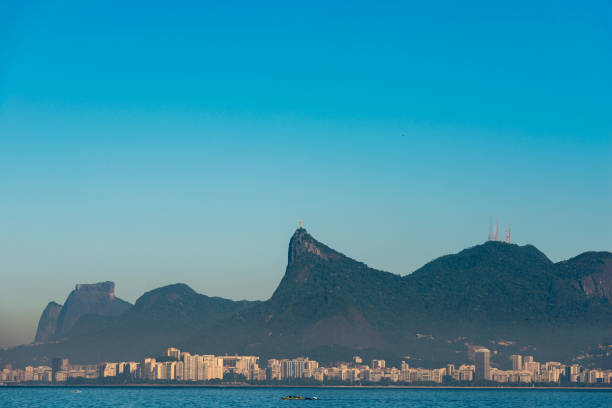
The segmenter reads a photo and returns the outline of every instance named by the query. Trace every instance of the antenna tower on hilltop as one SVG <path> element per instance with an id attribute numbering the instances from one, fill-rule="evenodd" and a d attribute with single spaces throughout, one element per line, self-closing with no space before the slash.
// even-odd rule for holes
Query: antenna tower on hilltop
<path id="1" fill-rule="evenodd" d="M 509 225 L 506 231 L 506 243 L 509 244 L 511 243 L 511 229 Z"/>
<path id="2" fill-rule="evenodd" d="M 493 237 L 492 234 L 492 216 L 490 216 L 489 233 L 488 237 L 488 241 L 491 241 Z"/>
<path id="3" fill-rule="evenodd" d="M 496 224 L 495 237 L 495 241 L 499 241 L 499 226 L 498 219 L 496 219 Z"/>

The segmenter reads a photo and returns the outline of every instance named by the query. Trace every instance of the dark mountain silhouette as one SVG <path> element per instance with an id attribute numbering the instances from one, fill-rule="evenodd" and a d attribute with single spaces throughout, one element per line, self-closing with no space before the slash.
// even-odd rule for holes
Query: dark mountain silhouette
<path id="1" fill-rule="evenodd" d="M 57 303 L 52 301 L 48 303 L 41 316 L 39 322 L 35 338 L 35 342 L 39 343 L 42 342 L 46 342 L 52 340 L 55 336 L 58 320 L 62 307 L 62 306 Z"/>
<path id="2" fill-rule="evenodd" d="M 350 358 L 354 353 L 391 359 L 409 356 L 413 363 L 425 366 L 451 362 L 465 362 L 474 345 L 486 345 L 494 351 L 493 359 L 501 361 L 513 353 L 533 354 L 536 358 L 568 361 L 587 352 L 594 358 L 599 344 L 609 344 L 612 337 L 612 310 L 609 281 L 612 255 L 608 252 L 589 253 L 555 264 L 533 246 L 488 242 L 437 259 L 404 277 L 375 269 L 349 258 L 317 241 L 301 227 L 290 240 L 286 272 L 271 298 L 264 302 L 237 302 L 198 294 L 184 284 L 171 285 L 145 293 L 133 307 L 116 316 L 83 315 L 58 343 L 16 348 L 0 353 L 0 358 L 15 362 L 42 361 L 54 355 L 65 355 L 78 361 L 124 360 L 159 354 L 164 348 L 173 345 L 198 353 L 245 353 L 277 357 L 306 355 L 325 361 Z"/>
<path id="3" fill-rule="evenodd" d="M 554 264 L 532 245 L 521 246 L 499 242 L 489 242 L 434 260 L 413 273 L 403 277 L 370 268 L 335 251 L 317 241 L 303 229 L 298 229 L 290 241 L 286 272 L 272 297 L 267 301 L 216 324 L 213 338 L 201 333 L 196 338 L 182 344 L 191 349 L 253 353 L 264 355 L 308 355 L 325 360 L 349 358 L 352 353 L 369 351 L 392 357 L 407 355 L 424 360 L 462 360 L 470 344 L 487 344 L 491 342 L 506 344 L 501 351 L 509 353 L 528 347 L 533 354 L 554 358 L 571 358 L 589 344 L 600 341 L 610 334 L 612 308 L 606 298 L 595 296 L 589 298 Z"/>
<path id="4" fill-rule="evenodd" d="M 488 242 L 451 255 L 440 257 L 404 278 L 409 283 L 414 297 L 429 313 L 445 321 L 459 321 L 463 324 L 484 323 L 488 326 L 504 325 L 517 325 L 528 326 L 552 323 L 559 324 L 595 321 L 601 317 L 610 318 L 610 309 L 602 306 L 598 300 L 590 301 L 567 278 L 545 255 L 531 245 L 521 246 L 499 242 Z"/>
<path id="5" fill-rule="evenodd" d="M 288 263 L 285 274 L 271 298 L 267 301 L 238 313 L 227 320 L 215 323 L 213 332 L 219 334 L 211 337 L 199 332 L 195 339 L 189 339 L 184 343 L 186 347 L 199 350 L 257 353 L 264 355 L 294 355 L 310 353 L 314 349 L 324 349 L 331 346 L 348 350 L 361 349 L 381 349 L 386 347 L 387 341 L 379 330 L 386 320 L 396 320 L 401 311 L 396 305 L 403 286 L 402 278 L 393 274 L 376 270 L 343 255 L 318 242 L 303 229 L 299 228 L 291 239 L 288 254 Z"/>
<path id="6" fill-rule="evenodd" d="M 612 302 L 612 253 L 608 252 L 586 252 L 571 259 L 558 263 L 557 265 L 563 277 L 570 279 L 575 287 L 581 289 L 588 297 L 604 297 Z"/>
<path id="7" fill-rule="evenodd" d="M 71 341 L 90 344 L 101 350 L 106 350 L 109 333 L 113 333 L 113 341 L 122 345 L 120 349 L 104 351 L 108 358 L 124 360 L 138 358 L 153 354 L 157 355 L 163 349 L 182 342 L 184 338 L 192 336 L 202 331 L 207 332 L 213 323 L 227 318 L 237 311 L 251 307 L 260 302 L 234 301 L 217 297 L 210 297 L 197 293 L 186 284 L 174 284 L 147 292 L 136 301 L 134 307 L 120 316 L 108 317 L 92 315 L 82 318 L 69 334 Z"/>
<path id="8" fill-rule="evenodd" d="M 40 320 L 35 342 L 43 342 L 61 339 L 64 335 L 70 331 L 75 323 L 83 316 L 90 314 L 105 316 L 110 316 L 119 315 L 131 308 L 131 304 L 116 297 L 114 293 L 115 286 L 113 282 L 102 282 L 93 284 L 77 284 L 74 290 L 70 293 L 63 306 L 61 306 L 52 301 L 43 312 Z"/>

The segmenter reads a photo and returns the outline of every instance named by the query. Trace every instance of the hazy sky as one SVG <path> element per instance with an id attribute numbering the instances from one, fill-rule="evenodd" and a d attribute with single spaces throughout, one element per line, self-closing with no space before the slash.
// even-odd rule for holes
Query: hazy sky
<path id="1" fill-rule="evenodd" d="M 118 296 L 133 302 L 146 290 L 183 281 L 199 292 L 232 298 L 268 299 L 284 273 L 288 241 L 300 219 L 315 238 L 374 267 L 406 275 L 435 257 L 485 241 L 490 215 L 499 217 L 501 228 L 511 223 L 513 238 L 519 244 L 533 243 L 556 262 L 587 250 L 612 250 L 612 8 L 609 2 L 500 2 L 423 2 L 429 6 L 406 6 L 406 2 L 301 2 L 302 6 L 288 6 L 286 2 L 150 3 L 60 1 L 48 2 L 2 1 L 0 9 L 0 346 L 32 341 L 41 311 L 51 299 L 62 303 L 76 282 L 116 281 Z"/>

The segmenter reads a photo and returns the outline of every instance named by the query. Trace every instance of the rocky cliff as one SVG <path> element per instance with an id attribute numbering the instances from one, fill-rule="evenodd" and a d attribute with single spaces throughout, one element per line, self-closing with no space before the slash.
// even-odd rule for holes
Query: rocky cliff
<path id="1" fill-rule="evenodd" d="M 115 297 L 114 293 L 115 287 L 114 282 L 107 282 L 91 284 L 77 284 L 66 300 L 58 318 L 56 333 L 57 338 L 67 333 L 78 320 L 81 317 L 88 314 L 92 314 L 104 316 L 110 316 L 119 315 L 131 308 L 132 304 Z"/>
<path id="2" fill-rule="evenodd" d="M 69 332 L 75 323 L 83 316 L 90 314 L 104 316 L 115 316 L 123 313 L 131 308 L 131 304 L 116 297 L 114 292 L 115 288 L 114 283 L 109 281 L 92 284 L 77 284 L 74 290 L 70 294 L 62 307 L 53 301 L 48 305 L 40 319 L 35 342 L 45 342 L 60 339 Z"/>
<path id="3" fill-rule="evenodd" d="M 581 289 L 588 297 L 600 297 L 605 298 L 612 302 L 612 254 L 609 252 L 598 252 L 590 251 L 582 254 L 568 260 L 558 263 L 557 266 L 563 275 L 572 281 L 575 287 Z"/>
<path id="4" fill-rule="evenodd" d="M 62 306 L 57 303 L 52 301 L 47 305 L 42 314 L 40 318 L 35 338 L 35 343 L 46 342 L 52 340 L 55 336 L 57 325 L 58 320 L 62 307 Z"/>

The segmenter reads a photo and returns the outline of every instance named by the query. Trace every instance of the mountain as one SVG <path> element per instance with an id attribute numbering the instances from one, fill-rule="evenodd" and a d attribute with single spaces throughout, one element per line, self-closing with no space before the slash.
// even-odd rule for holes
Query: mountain
<path id="1" fill-rule="evenodd" d="M 434 315 L 445 321 L 458 321 L 465 323 L 509 326 L 513 325 L 532 326 L 547 323 L 562 324 L 589 321 L 602 314 L 609 316 L 609 310 L 598 306 L 599 302 L 590 302 L 564 275 L 557 265 L 553 264 L 545 255 L 531 245 L 521 246 L 499 242 L 487 242 L 452 255 L 441 257 L 429 263 L 405 278 L 413 290 L 413 297 L 427 309 L 429 315 Z"/>
<path id="2" fill-rule="evenodd" d="M 147 292 L 138 299 L 133 308 L 120 316 L 109 317 L 94 315 L 84 317 L 77 323 L 69 334 L 69 341 L 76 344 L 86 343 L 93 346 L 110 359 L 132 359 L 158 353 L 165 348 L 178 344 L 184 339 L 202 331 L 207 331 L 214 322 L 224 319 L 239 311 L 260 303 L 247 301 L 236 301 L 199 294 L 185 284 L 173 284 Z M 111 335 L 114 344 L 122 344 L 119 349 L 106 343 Z"/>
<path id="3" fill-rule="evenodd" d="M 404 278 L 410 288 L 407 294 L 412 300 L 408 315 L 413 320 L 412 327 L 432 336 L 430 340 L 407 341 L 422 357 L 433 354 L 451 359 L 453 354 L 462 355 L 473 345 L 487 346 L 497 353 L 492 359 L 505 362 L 512 353 L 531 354 L 541 359 L 569 361 L 576 358 L 584 358 L 590 349 L 598 349 L 612 340 L 612 306 L 607 298 L 599 295 L 588 296 L 560 264 L 554 264 L 542 253 L 531 245 L 520 246 L 501 242 L 486 242 L 455 254 L 440 257 Z M 574 271 L 581 270 L 580 276 L 589 276 L 594 272 L 586 270 L 572 261 Z"/>
<path id="4" fill-rule="evenodd" d="M 74 290 L 70 293 L 63 307 L 52 301 L 43 312 L 40 320 L 35 342 L 41 342 L 59 339 L 70 331 L 75 323 L 83 316 L 90 314 L 105 316 L 110 316 L 119 315 L 132 308 L 131 304 L 116 297 L 114 293 L 115 286 L 113 282 L 102 282 L 93 284 L 77 284 Z"/>
<path id="5" fill-rule="evenodd" d="M 564 277 L 571 279 L 574 286 L 583 291 L 588 297 L 604 297 L 612 302 L 612 254 L 609 252 L 586 252 L 571 259 L 558 263 L 557 266 Z"/>
<path id="6" fill-rule="evenodd" d="M 35 338 L 35 343 L 46 342 L 52 340 L 55 336 L 58 320 L 62 307 L 62 306 L 57 303 L 52 301 L 53 302 L 48 303 L 41 316 L 39 322 Z"/>
<path id="7" fill-rule="evenodd" d="M 298 228 L 289 242 L 287 266 L 283 277 L 269 300 L 262 302 L 234 301 L 202 295 L 183 284 L 171 285 L 145 293 L 134 306 L 117 315 L 83 314 L 70 329 L 63 330 L 56 343 L 11 349 L 0 353 L 0 357 L 17 363 L 29 360 L 43 361 L 55 355 L 64 355 L 82 362 L 138 358 L 158 354 L 171 344 L 195 353 L 246 353 L 269 357 L 307 355 L 322 361 L 347 359 L 356 353 L 367 358 L 378 356 L 389 359 L 410 358 L 413 364 L 427 366 L 468 361 L 470 350 L 479 345 L 491 348 L 494 362 L 503 365 L 511 353 L 531 354 L 537 358 L 570 361 L 574 359 L 599 358 L 602 345 L 612 344 L 612 307 L 610 299 L 611 252 L 586 253 L 561 263 L 553 263 L 534 246 L 489 242 L 435 259 L 409 275 L 401 276 L 378 270 L 352 259 L 316 240 L 304 228 Z"/>
<path id="8" fill-rule="evenodd" d="M 295 233 L 290 242 L 287 268 L 284 276 L 270 300 L 260 307 L 267 318 L 262 323 L 272 338 L 275 333 L 286 335 L 291 333 L 299 337 L 298 342 L 304 348 L 332 344 L 350 347 L 383 347 L 386 342 L 379 332 L 379 323 L 383 321 L 392 321 L 398 316 L 388 306 L 397 305 L 402 287 L 402 279 L 397 275 L 370 268 L 365 264 L 349 258 L 329 248 L 315 239 L 302 228 Z"/>
<path id="9" fill-rule="evenodd" d="M 90 293 L 89 304 L 82 304 L 86 310 L 70 329 L 55 337 L 53 342 L 15 347 L 8 350 L 0 351 L 0 361 L 10 361 L 17 366 L 28 364 L 49 364 L 54 356 L 66 356 L 75 362 L 92 363 L 103 361 L 131 360 L 158 355 L 167 347 L 178 344 L 184 339 L 209 329 L 214 322 L 229 318 L 232 314 L 260 303 L 247 301 L 234 301 L 217 297 L 210 297 L 197 293 L 185 284 L 170 285 L 147 292 L 140 297 L 133 306 L 129 305 L 122 313 L 109 313 L 117 310 L 117 306 L 110 305 L 101 299 L 102 293 L 110 294 L 114 288 L 109 283 L 90 285 L 77 285 L 76 290 L 71 293 L 62 309 L 86 300 L 84 293 Z M 100 304 L 104 307 L 93 310 L 91 304 Z M 68 318 L 75 316 L 69 313 Z M 123 304 L 118 304 L 121 309 Z"/>
<path id="10" fill-rule="evenodd" d="M 470 344 L 508 344 L 503 351 L 510 353 L 525 347 L 542 356 L 572 358 L 581 349 L 610 335 L 612 308 L 605 298 L 587 296 L 553 263 L 541 252 L 531 245 L 521 246 L 499 242 L 489 242 L 434 260 L 413 273 L 403 277 L 374 269 L 347 257 L 319 242 L 303 229 L 298 229 L 290 241 L 286 272 L 275 292 L 269 300 L 216 325 L 214 341 L 201 332 L 197 340 L 185 343 L 190 347 L 220 351 L 226 350 L 265 355 L 310 355 L 321 359 L 348 358 L 355 352 L 364 353 L 368 351 L 393 357 L 405 355 L 424 360 L 456 360 L 458 355 L 464 357 Z"/>
<path id="11" fill-rule="evenodd" d="M 271 298 L 267 301 L 238 313 L 228 320 L 217 322 L 213 329 L 214 337 L 201 332 L 193 339 L 185 341 L 185 347 L 195 350 L 212 350 L 216 352 L 234 352 L 257 353 L 263 356 L 313 354 L 313 349 L 320 349 L 321 353 L 326 353 L 329 347 L 346 350 L 365 349 L 381 349 L 386 347 L 387 341 L 379 330 L 389 320 L 396 319 L 397 314 L 392 305 L 399 300 L 403 284 L 401 277 L 373 269 L 362 263 L 351 259 L 315 240 L 305 229 L 299 228 L 290 240 L 286 272 Z"/>

